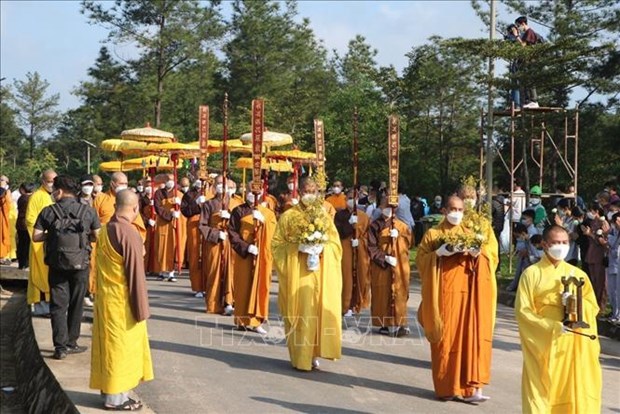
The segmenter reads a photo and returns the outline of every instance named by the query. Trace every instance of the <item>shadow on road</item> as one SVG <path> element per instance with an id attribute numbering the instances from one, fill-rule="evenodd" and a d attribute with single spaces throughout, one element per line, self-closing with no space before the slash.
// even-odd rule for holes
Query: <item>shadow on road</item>
<path id="1" fill-rule="evenodd" d="M 402 384 L 383 381 L 321 370 L 305 372 L 294 370 L 288 361 L 257 355 L 251 355 L 211 348 L 206 348 L 168 342 L 151 340 L 150 344 L 152 349 L 212 359 L 227 364 L 233 369 L 260 371 L 299 379 L 319 382 L 349 388 L 362 387 L 377 391 L 381 391 L 435 400 L 435 396 L 433 390 Z M 407 359 L 408 364 L 412 361 Z"/>
<path id="2" fill-rule="evenodd" d="M 365 411 L 352 410 L 328 406 L 309 404 L 297 403 L 262 397 L 250 397 L 251 399 L 262 402 L 274 405 L 278 405 L 296 412 L 305 413 L 326 413 L 328 412 L 334 414 L 366 414 L 371 412 Z"/>

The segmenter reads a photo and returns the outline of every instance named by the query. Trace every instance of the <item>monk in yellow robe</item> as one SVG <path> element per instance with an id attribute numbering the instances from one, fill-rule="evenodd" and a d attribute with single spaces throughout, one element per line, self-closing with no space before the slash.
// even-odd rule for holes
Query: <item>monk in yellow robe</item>
<path id="1" fill-rule="evenodd" d="M 154 272 L 159 274 L 160 279 L 175 282 L 177 281 L 174 270 L 176 262 L 180 268 L 184 260 L 186 227 L 186 218 L 181 215 L 180 206 L 183 193 L 176 189 L 173 175 L 169 174 L 163 174 L 155 181 L 160 181 L 164 183 L 164 187 L 157 190 L 154 196 L 154 205 L 157 216 L 155 231 L 155 245 L 156 259 L 154 262 Z"/>
<path id="2" fill-rule="evenodd" d="M 367 241 L 370 222 L 369 217 L 360 209 L 355 210 L 354 192 L 350 191 L 347 195 L 347 208 L 337 211 L 334 221 L 339 234 L 343 252 L 341 265 L 343 278 L 342 301 L 342 311 L 345 317 L 349 317 L 369 306 L 370 290 L 370 257 L 368 253 L 368 245 Z M 353 274 L 353 261 L 354 251 L 356 256 L 355 278 Z"/>
<path id="3" fill-rule="evenodd" d="M 408 335 L 410 331 L 407 316 L 407 303 L 409 296 L 410 274 L 409 251 L 412 245 L 412 235 L 409 226 L 395 217 L 394 209 L 387 205 L 387 197 L 382 205 L 382 215 L 371 223 L 368 232 L 368 247 L 371 263 L 370 269 L 371 281 L 371 313 L 373 326 L 380 328 L 380 332 L 399 337 Z"/>
<path id="4" fill-rule="evenodd" d="M 11 240 L 11 233 L 10 218 L 12 207 L 12 200 L 11 193 L 9 189 L 9 179 L 5 176 L 0 176 L 0 261 L 10 264 Z"/>
<path id="5" fill-rule="evenodd" d="M 322 201 L 318 196 L 318 187 L 312 179 L 306 177 L 300 184 L 301 203 L 289 209 L 280 217 L 272 243 L 274 265 L 279 277 L 279 290 L 278 301 L 280 312 L 283 317 L 288 348 L 292 366 L 296 369 L 306 371 L 319 367 L 318 357 L 338 360 L 341 356 L 341 301 L 342 279 L 340 262 L 342 258 L 342 249 L 337 231 L 331 218 L 322 207 Z M 318 244 L 301 243 L 302 232 L 309 232 L 314 216 L 326 227 L 325 240 Z"/>
<path id="6" fill-rule="evenodd" d="M 203 189 L 203 182 L 198 178 L 184 195 L 181 201 L 181 212 L 186 218 L 187 258 L 191 288 L 197 298 L 203 298 L 206 291 L 206 281 L 201 270 L 201 264 L 202 242 L 200 232 L 198 227 L 200 219 L 201 205 L 213 196 L 207 187 Z"/>
<path id="7" fill-rule="evenodd" d="M 33 193 L 29 200 L 25 218 L 27 228 L 31 238 L 29 263 L 30 269 L 27 292 L 27 298 L 28 304 L 35 304 L 34 314 L 48 314 L 50 293 L 48 274 L 49 270 L 44 261 L 44 243 L 36 243 L 32 241 L 35 223 L 40 212 L 46 207 L 54 203 L 51 195 L 53 188 L 53 182 L 57 174 L 52 170 L 46 170 L 41 176 L 41 185 L 38 190 Z M 45 300 L 41 299 L 41 293 L 45 293 Z"/>
<path id="8" fill-rule="evenodd" d="M 522 392 L 522 412 L 527 413 L 560 413 L 564 414 L 597 413 L 601 412 L 602 374 L 599 358 L 600 350 L 599 340 L 567 331 L 563 323 L 565 316 L 564 303 L 572 299 L 563 294 L 562 278 L 574 277 L 583 282 L 582 293 L 582 319 L 590 326 L 586 328 L 573 327 L 574 331 L 587 335 L 597 335 L 597 316 L 599 309 L 593 287 L 585 272 L 563 260 L 570 249 L 569 235 L 563 227 L 555 225 L 543 231 L 543 248 L 545 253 L 541 260 L 527 268 L 522 274 L 518 288 L 515 305 L 515 312 L 518 324 L 523 355 Z M 576 287 L 572 284 L 571 293 L 575 294 Z"/>
<path id="9" fill-rule="evenodd" d="M 488 220 L 471 225 L 470 220 L 473 214 L 464 221 L 464 201 L 455 195 L 445 199 L 444 212 L 445 218 L 438 226 L 427 231 L 418 249 L 416 263 L 420 274 L 422 299 L 418 313 L 418 319 L 431 345 L 432 374 L 436 397 L 443 399 L 463 398 L 469 402 L 485 402 L 489 397 L 482 395 L 482 387 L 490 382 L 491 353 L 496 302 L 495 271 L 497 264 L 497 244 Z M 480 247 L 476 247 L 474 242 L 465 249 L 459 249 L 447 242 L 447 240 L 476 240 Z M 473 229 L 464 224 L 469 224 Z"/>
<path id="10" fill-rule="evenodd" d="M 123 411 L 134 411 L 140 409 L 142 404 L 129 398 L 128 392 L 144 381 L 148 381 L 154 379 L 146 322 L 150 314 L 143 260 L 143 242 L 133 223 L 139 214 L 138 196 L 129 190 L 117 192 L 116 201 L 116 212 L 102 229 L 98 242 L 97 279 L 97 292 L 93 319 L 90 388 L 100 390 L 105 400 L 103 409 Z"/>
<path id="11" fill-rule="evenodd" d="M 246 193 L 246 202 L 238 206 L 232 211 L 229 226 L 230 241 L 234 252 L 234 308 L 235 324 L 239 327 L 253 330 L 261 334 L 267 333 L 261 325 L 268 317 L 272 268 L 272 256 L 271 243 L 277 222 L 274 211 L 260 204 L 254 208 L 255 197 L 248 184 L 248 189 Z M 262 194 L 258 195 L 260 203 Z"/>
<path id="12" fill-rule="evenodd" d="M 110 220 L 113 215 L 115 210 L 116 194 L 119 192 L 128 188 L 128 178 L 123 172 L 116 172 L 111 175 L 110 188 L 108 192 L 98 192 L 94 199 L 93 206 L 99 218 L 101 225 L 104 226 Z M 96 256 L 96 243 L 92 244 L 93 249 L 91 253 L 91 270 L 89 276 L 89 290 L 92 294 L 96 294 Z M 134 219 L 133 224 L 140 234 L 144 241 L 146 237 L 146 228 L 140 215 Z M 99 186 L 95 183 L 93 192 Z M 93 182 L 97 179 L 94 175 Z"/>
<path id="13" fill-rule="evenodd" d="M 232 315 L 234 310 L 233 305 L 234 301 L 233 290 L 234 261 L 228 232 L 228 223 L 230 219 L 230 211 L 242 203 L 242 200 L 234 195 L 236 185 L 232 180 L 228 180 L 225 189 L 222 175 L 215 178 L 215 197 L 202 204 L 200 216 L 199 229 L 203 238 L 202 269 L 206 283 L 206 292 L 205 296 L 206 310 L 209 313 Z"/>
<path id="14" fill-rule="evenodd" d="M 327 197 L 325 200 L 333 206 L 336 211 L 341 210 L 346 208 L 347 196 L 343 192 L 343 183 L 339 180 L 334 180 L 332 188 L 332 194 Z"/>

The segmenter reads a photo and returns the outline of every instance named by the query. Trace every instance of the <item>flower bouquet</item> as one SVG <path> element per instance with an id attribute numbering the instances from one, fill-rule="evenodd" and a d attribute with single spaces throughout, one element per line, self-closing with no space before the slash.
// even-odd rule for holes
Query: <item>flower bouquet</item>
<path id="1" fill-rule="evenodd" d="M 473 209 L 466 209 L 462 223 L 466 230 L 461 233 L 449 233 L 443 236 L 440 240 L 440 245 L 445 244 L 448 251 L 461 252 L 479 252 L 483 244 L 487 241 L 485 235 L 489 222 L 483 214 L 472 208 Z"/>
<path id="2" fill-rule="evenodd" d="M 329 226 L 330 220 L 323 208 L 323 198 L 317 197 L 316 201 L 305 207 L 303 216 L 294 223 L 292 238 L 294 242 L 299 244 L 298 250 L 308 255 L 307 262 L 307 267 L 309 271 L 315 271 L 319 269 L 320 263 L 320 255 L 323 250 L 324 243 L 328 241 L 328 237 L 327 233 Z"/>

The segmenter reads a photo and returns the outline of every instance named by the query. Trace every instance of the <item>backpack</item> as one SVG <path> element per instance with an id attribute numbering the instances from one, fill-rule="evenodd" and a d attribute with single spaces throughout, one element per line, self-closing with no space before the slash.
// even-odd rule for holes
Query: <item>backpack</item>
<path id="1" fill-rule="evenodd" d="M 90 248 L 83 222 L 88 206 L 81 203 L 76 214 L 71 213 L 67 213 L 57 204 L 52 204 L 50 207 L 57 217 L 48 231 L 45 247 L 45 264 L 53 268 L 65 270 L 80 270 L 89 268 Z"/>

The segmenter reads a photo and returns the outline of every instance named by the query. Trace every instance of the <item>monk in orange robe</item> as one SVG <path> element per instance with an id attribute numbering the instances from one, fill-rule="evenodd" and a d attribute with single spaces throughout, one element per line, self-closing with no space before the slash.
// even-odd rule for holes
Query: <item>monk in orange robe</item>
<path id="1" fill-rule="evenodd" d="M 5 176 L 0 176 L 0 260 L 5 261 L 10 265 L 10 259 L 9 259 L 11 248 L 10 226 L 9 217 L 11 209 L 12 198 L 9 189 L 9 179 Z"/>
<path id="2" fill-rule="evenodd" d="M 297 183 L 294 175 L 290 175 L 287 179 L 287 191 L 280 195 L 279 210 L 279 216 L 285 212 L 289 209 L 295 206 L 299 203 L 299 196 L 297 187 Z"/>
<path id="3" fill-rule="evenodd" d="M 183 193 L 176 188 L 173 174 L 163 174 L 158 176 L 157 181 L 164 182 L 164 187 L 157 190 L 154 195 L 154 205 L 157 216 L 155 230 L 155 245 L 156 259 L 154 262 L 154 272 L 159 274 L 160 279 L 175 282 L 177 281 L 174 270 L 176 261 L 181 266 L 183 262 L 185 248 L 186 218 L 182 216 L 180 210 L 181 200 Z"/>
<path id="4" fill-rule="evenodd" d="M 347 208 L 337 211 L 334 220 L 339 234 L 342 247 L 342 273 L 343 277 L 342 290 L 342 311 L 345 317 L 349 317 L 363 309 L 368 307 L 370 292 L 370 259 L 367 241 L 370 222 L 369 217 L 360 209 L 355 210 L 354 192 L 350 191 L 347 195 Z M 357 257 L 355 279 L 353 273 L 353 258 L 354 250 Z"/>
<path id="5" fill-rule="evenodd" d="M 497 264 L 497 242 L 488 221 L 475 223 L 464 214 L 464 201 L 456 195 L 445 199 L 444 213 L 446 217 L 438 226 L 426 232 L 418 249 L 416 261 L 422 284 L 422 300 L 418 313 L 418 319 L 431 345 L 432 374 L 436 396 L 441 399 L 463 398 L 468 402 L 483 402 L 489 398 L 482 394 L 482 387 L 489 383 L 493 332 L 496 302 L 495 271 Z M 470 246 L 460 250 L 445 241 L 473 236 L 483 244 L 479 248 Z"/>
<path id="6" fill-rule="evenodd" d="M 199 226 L 201 207 L 207 200 L 213 197 L 208 186 L 203 189 L 203 182 L 198 178 L 184 195 L 181 202 L 181 211 L 187 220 L 186 228 L 187 238 L 187 256 L 191 288 L 197 298 L 203 298 L 206 291 L 206 282 L 201 267 L 202 239 L 198 226 Z"/>
<path id="7" fill-rule="evenodd" d="M 368 247 L 371 263 L 370 269 L 371 281 L 371 313 L 373 326 L 380 327 L 379 331 L 396 337 L 401 337 L 410 334 L 407 316 L 407 303 L 409 296 L 410 272 L 409 253 L 412 243 L 412 235 L 409 226 L 395 217 L 394 210 L 387 205 L 387 196 L 382 204 L 382 215 L 371 223 L 368 232 Z"/>
<path id="8" fill-rule="evenodd" d="M 155 213 L 153 196 L 154 192 L 151 179 L 147 177 L 141 181 L 143 189 L 143 191 L 139 193 L 139 201 L 140 215 L 147 228 L 144 245 L 145 249 L 144 264 L 146 275 L 154 275 L 154 262 L 156 259 L 156 253 L 154 247 L 154 237 L 156 221 L 156 213 Z"/>
<path id="9" fill-rule="evenodd" d="M 233 315 L 233 278 L 234 268 L 232 251 L 228 231 L 228 223 L 231 217 L 229 212 L 242 203 L 242 200 L 234 195 L 236 185 L 232 180 L 228 180 L 225 188 L 222 175 L 215 178 L 215 197 L 202 204 L 200 216 L 199 229 L 203 238 L 202 269 L 206 283 L 206 290 L 205 299 L 207 312 L 220 314 Z"/>
<path id="10" fill-rule="evenodd" d="M 326 200 L 328 202 L 338 211 L 346 208 L 346 204 L 347 198 L 343 191 L 343 183 L 339 180 L 334 180 L 332 188 L 332 194 L 327 197 Z"/>
<path id="11" fill-rule="evenodd" d="M 261 325 L 268 317 L 272 268 L 272 260 L 271 243 L 277 222 L 274 211 L 262 205 L 254 206 L 256 195 L 252 193 L 249 185 L 246 194 L 246 202 L 238 206 L 232 211 L 229 226 L 230 241 L 234 252 L 234 308 L 235 324 L 239 327 L 248 328 L 263 335 L 267 333 Z"/>

